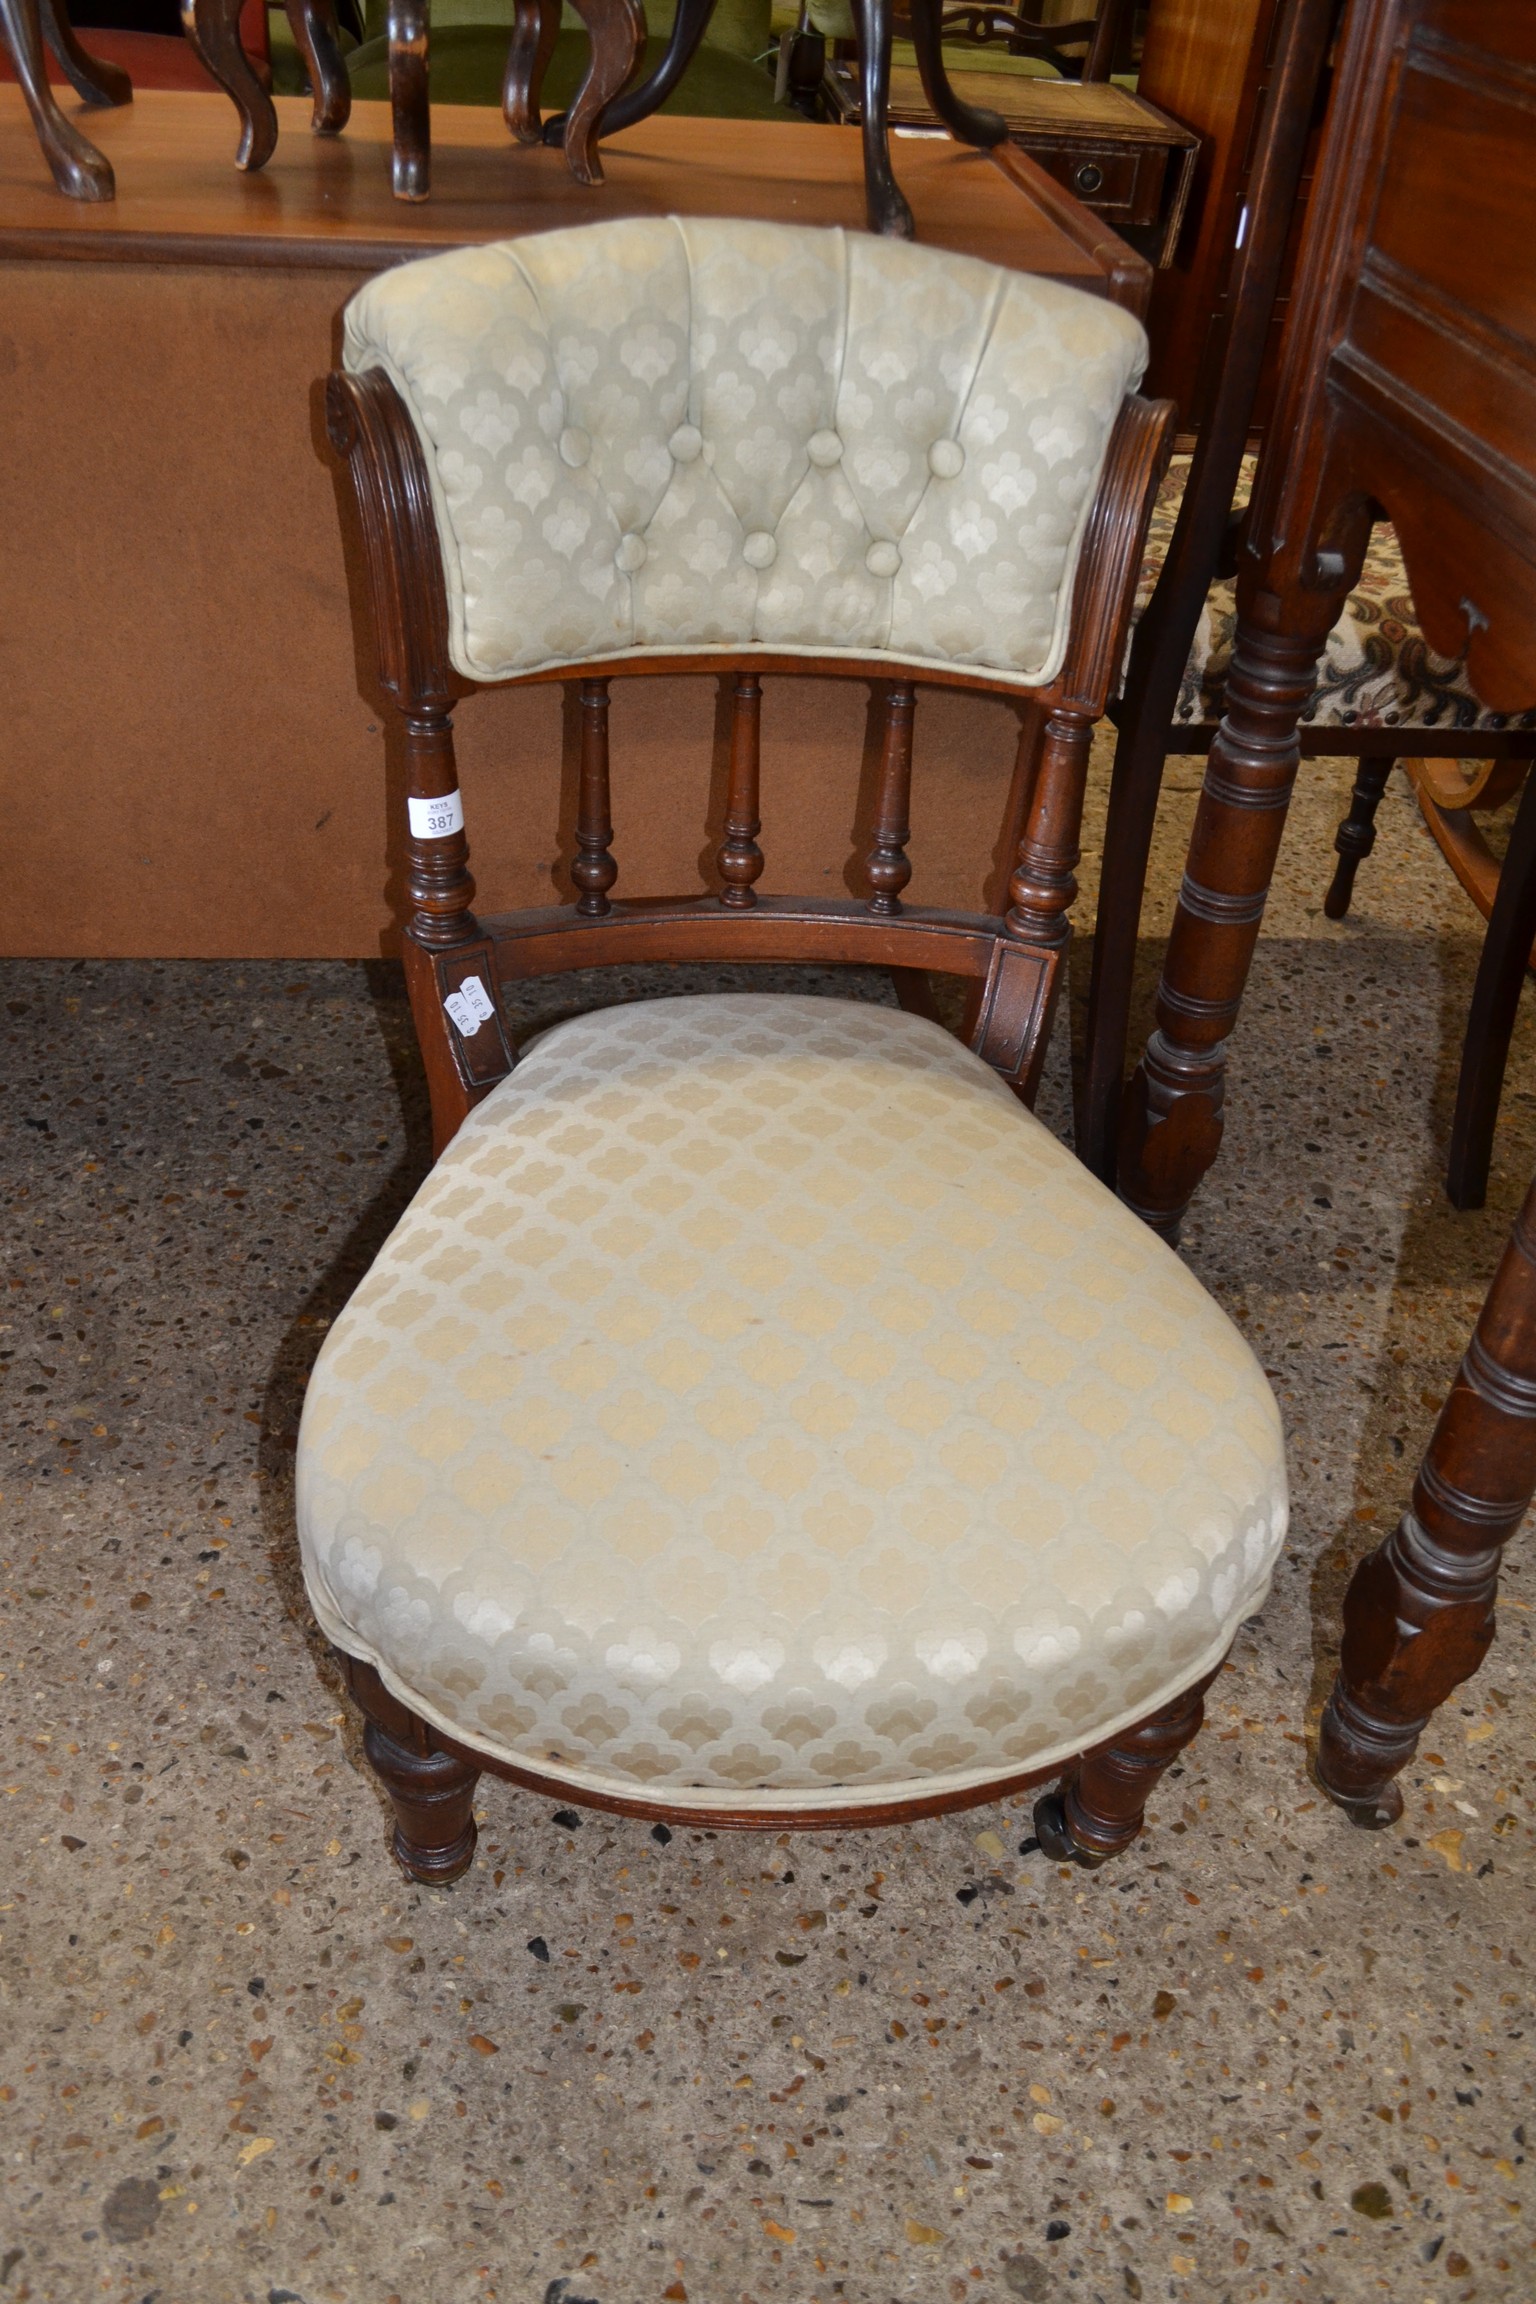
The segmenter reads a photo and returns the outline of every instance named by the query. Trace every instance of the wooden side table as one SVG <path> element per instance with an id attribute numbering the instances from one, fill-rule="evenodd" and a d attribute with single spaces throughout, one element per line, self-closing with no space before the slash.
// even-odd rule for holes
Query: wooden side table
<path id="1" fill-rule="evenodd" d="M 1068 81 L 980 70 L 964 72 L 959 83 L 968 102 L 1001 115 L 1008 123 L 1010 139 L 1068 191 L 1122 234 L 1158 268 L 1171 264 L 1186 212 L 1200 149 L 1200 138 L 1146 101 L 1111 82 Z M 940 133 L 937 117 L 925 98 L 918 72 L 911 67 L 892 66 L 889 119 L 894 130 L 924 128 Z M 858 66 L 840 59 L 828 62 L 823 82 L 824 99 L 833 119 L 852 125 L 861 121 Z"/>

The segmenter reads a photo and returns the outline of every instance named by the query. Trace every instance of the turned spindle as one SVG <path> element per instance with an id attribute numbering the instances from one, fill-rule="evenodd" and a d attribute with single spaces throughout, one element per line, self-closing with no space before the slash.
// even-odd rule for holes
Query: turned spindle
<path id="1" fill-rule="evenodd" d="M 893 684 L 886 695 L 873 841 L 865 869 L 871 891 L 867 909 L 876 915 L 891 916 L 901 913 L 901 895 L 911 878 L 912 868 L 905 849 L 910 835 L 909 814 L 915 689 L 910 683 Z"/>
<path id="2" fill-rule="evenodd" d="M 580 682 L 581 758 L 576 838 L 578 853 L 571 867 L 572 879 L 581 891 L 576 908 L 581 915 L 595 917 L 610 912 L 609 892 L 618 877 L 618 866 L 610 851 L 613 834 L 609 774 L 609 682 L 596 677 Z"/>
<path id="3" fill-rule="evenodd" d="M 761 829 L 759 810 L 761 683 L 757 674 L 739 672 L 734 684 L 728 793 L 724 837 L 716 859 L 724 885 L 720 900 L 728 908 L 748 908 L 756 904 L 754 884 L 764 870 L 764 857 L 755 837 Z"/>

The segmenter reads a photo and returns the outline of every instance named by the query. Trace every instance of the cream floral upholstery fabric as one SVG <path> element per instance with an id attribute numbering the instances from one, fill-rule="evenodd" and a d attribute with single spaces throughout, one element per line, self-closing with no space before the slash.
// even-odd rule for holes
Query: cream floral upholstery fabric
<path id="1" fill-rule="evenodd" d="M 473 1745 L 581 1788 L 712 1805 L 842 1806 L 983 1783 L 1064 1756 L 1148 1711 L 1210 1668 L 1264 1595 L 1286 1522 L 1286 1474 L 1274 1397 L 1244 1341 L 1183 1265 L 1083 1169 L 980 1060 L 932 1023 L 865 1003 L 726 994 L 622 1005 L 556 1027 L 466 1120 L 325 1343 L 308 1392 L 298 1458 L 299 1519 L 308 1589 L 321 1626 L 341 1648 L 372 1661 L 410 1706 Z"/>
<path id="2" fill-rule="evenodd" d="M 1468 679 L 1464 660 L 1441 657 L 1429 648 L 1419 625 L 1395 528 L 1382 521 L 1373 528 L 1361 575 L 1328 639 L 1303 726 L 1349 729 L 1440 728 L 1448 732 L 1536 730 L 1536 711 L 1510 716 L 1484 708 Z M 1235 580 L 1219 577 L 1210 587 L 1181 684 L 1174 720 L 1181 726 L 1204 726 L 1221 720 L 1237 622 Z M 1161 485 L 1149 529 L 1135 613 L 1146 607 L 1169 548 L 1190 466 L 1189 456 L 1175 456 Z M 1247 505 L 1256 471 L 1256 457 L 1244 458 L 1233 508 Z"/>
<path id="3" fill-rule="evenodd" d="M 347 368 L 385 367 L 410 407 L 428 456 L 447 581 L 453 662 L 463 675 L 486 681 L 598 657 L 744 647 L 977 667 L 1024 687 L 1053 679 L 1064 658 L 1074 565 L 1116 414 L 1145 365 L 1145 334 L 1128 314 L 1080 291 L 948 253 L 865 235 L 724 220 L 628 219 L 440 255 L 381 272 L 346 309 Z"/>

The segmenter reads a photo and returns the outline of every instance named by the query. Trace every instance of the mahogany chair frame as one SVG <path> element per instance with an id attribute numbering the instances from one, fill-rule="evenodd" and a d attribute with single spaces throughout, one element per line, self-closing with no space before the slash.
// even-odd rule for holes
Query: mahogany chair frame
<path id="1" fill-rule="evenodd" d="M 234 103 L 241 125 L 235 165 L 243 171 L 258 172 L 270 158 L 279 137 L 274 100 L 241 43 L 238 24 L 244 0 L 179 0 L 185 34 L 206 68 Z M 340 134 L 351 116 L 351 86 L 340 41 L 335 0 L 284 0 L 285 12 L 308 74 L 312 96 L 312 131 L 317 134 Z"/>
<path id="2" fill-rule="evenodd" d="M 572 902 L 493 916 L 475 914 L 465 831 L 407 839 L 403 959 L 432 1101 L 435 1153 L 517 1061 L 501 986 L 570 969 L 660 961 L 821 963 L 890 969 L 903 1005 L 933 1016 L 929 971 L 957 976 L 967 984 L 963 1037 L 1028 1104 L 1033 1101 L 1068 949 L 1087 752 L 1122 650 L 1154 492 L 1169 455 L 1172 404 L 1128 396 L 1118 416 L 1079 558 L 1066 663 L 1053 683 L 1031 691 L 967 670 L 926 667 L 909 675 L 885 661 L 714 651 L 580 664 L 522 676 L 577 685 L 582 742 Z M 1042 1845 L 1059 1857 L 1093 1865 L 1135 1838 L 1149 1791 L 1200 1727 L 1204 1682 L 1073 1761 L 963 1791 L 836 1810 L 708 1809 L 586 1792 L 454 1741 L 390 1695 L 372 1668 L 344 1655 L 347 1683 L 367 1719 L 367 1753 L 395 1807 L 395 1855 L 414 1879 L 451 1880 L 472 1861 L 474 1782 L 486 1771 L 549 1797 L 719 1829 L 865 1827 L 987 1802 L 1060 1778 L 1035 1811 Z M 327 424 L 356 508 L 379 685 L 402 722 L 410 799 L 442 802 L 457 794 L 452 708 L 477 688 L 451 666 L 446 588 L 423 448 L 401 396 L 381 369 L 328 378 Z M 683 673 L 728 679 L 732 701 L 728 787 L 717 892 L 668 901 L 617 898 L 609 790 L 609 693 L 612 679 Z M 759 741 L 764 674 L 831 676 L 872 682 L 883 699 L 879 773 L 863 901 L 761 896 Z M 916 691 L 924 684 L 1009 694 L 1022 706 L 1019 748 L 1004 824 L 1014 865 L 1002 916 L 909 905 L 908 813 Z M 476 976 L 491 1012 L 466 1033 L 444 1003 Z"/>
<path id="3" fill-rule="evenodd" d="M 133 100 L 130 76 L 118 66 L 88 53 L 79 44 L 62 0 L 0 0 L 0 39 L 9 54 L 44 157 L 59 191 L 79 201 L 100 202 L 115 198 L 115 178 L 109 161 L 60 110 L 47 79 L 44 48 L 52 52 L 82 102 L 94 108 L 117 108 Z"/>

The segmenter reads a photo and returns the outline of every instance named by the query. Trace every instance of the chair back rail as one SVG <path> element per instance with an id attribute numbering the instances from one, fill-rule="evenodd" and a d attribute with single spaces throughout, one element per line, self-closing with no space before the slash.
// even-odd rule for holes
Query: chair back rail
<path id="1" fill-rule="evenodd" d="M 904 1004 L 932 1012 L 922 979 L 929 970 L 970 980 L 964 1037 L 1028 1101 L 1033 1102 L 1066 953 L 1089 743 L 1121 661 L 1152 501 L 1171 447 L 1172 404 L 1127 395 L 1116 420 L 1076 569 L 1066 658 L 1056 679 L 1033 690 L 971 668 L 742 650 L 707 650 L 543 668 L 521 678 L 576 684 L 581 712 L 573 903 L 478 919 L 454 755 L 451 706 L 476 688 L 451 667 L 446 587 L 425 456 L 408 408 L 382 368 L 329 377 L 327 422 L 357 505 L 380 685 L 403 718 L 407 768 L 405 963 L 430 1085 L 438 1150 L 516 1060 L 497 992 L 502 983 L 569 969 L 656 961 L 813 963 L 888 967 Z M 718 891 L 675 900 L 616 899 L 608 734 L 611 679 L 669 674 L 724 676 L 732 682 L 728 783 Z M 851 678 L 876 683 L 880 710 L 879 752 L 863 901 L 761 896 L 760 732 L 764 673 Z M 1009 695 L 1022 710 L 1019 754 L 1004 822 L 1013 864 L 1004 916 L 908 906 L 911 771 L 919 683 Z"/>

